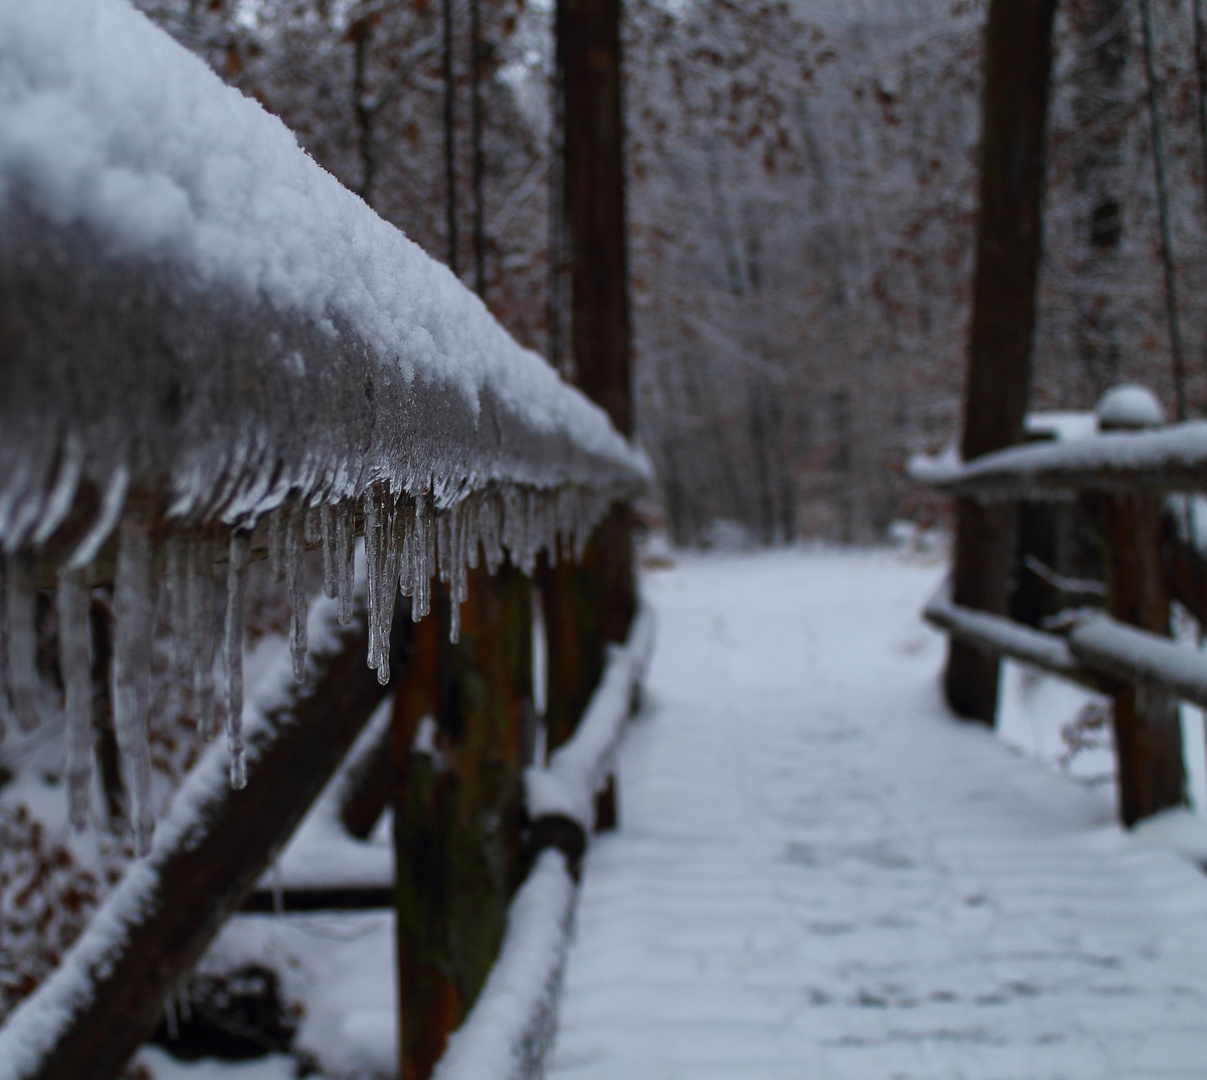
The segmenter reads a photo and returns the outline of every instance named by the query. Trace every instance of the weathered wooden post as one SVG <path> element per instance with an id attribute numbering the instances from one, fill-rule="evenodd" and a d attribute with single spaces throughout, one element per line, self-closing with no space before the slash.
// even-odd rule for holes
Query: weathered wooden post
<path id="1" fill-rule="evenodd" d="M 1187 797 L 1178 699 L 1154 688 L 1122 683 L 1113 692 L 1113 729 L 1116 747 L 1119 818 L 1126 827 L 1173 806 L 1185 805 Z M 1109 612 L 1117 620 L 1165 637 L 1170 635 L 1171 580 L 1165 560 L 1161 497 L 1146 493 L 1104 494 L 1101 499 Z M 1141 402 L 1150 411 L 1113 408 L 1113 403 L 1141 396 L 1135 388 L 1121 388 L 1107 393 L 1097 407 L 1102 431 L 1140 430 L 1161 424 L 1160 407 L 1151 395 Z"/>
<path id="2" fill-rule="evenodd" d="M 400 1073 L 402 1080 L 428 1078 L 450 1035 L 468 1012 L 489 972 L 502 939 L 508 903 L 518 881 L 524 731 L 531 714 L 531 591 L 528 579 L 508 564 L 493 579 L 483 569 L 471 573 L 458 643 L 449 643 L 450 600 L 442 589 L 431 614 L 416 626 L 414 656 L 396 691 L 394 728 L 396 901 L 399 969 Z"/>

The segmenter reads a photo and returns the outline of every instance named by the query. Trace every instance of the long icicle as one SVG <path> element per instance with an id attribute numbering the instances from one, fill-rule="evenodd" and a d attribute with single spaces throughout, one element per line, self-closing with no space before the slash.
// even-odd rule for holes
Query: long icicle
<path id="1" fill-rule="evenodd" d="M 115 725 L 120 749 L 129 766 L 131 795 L 129 811 L 137 851 L 141 856 L 149 851 L 154 822 L 151 801 L 151 766 L 148 736 L 152 642 L 154 625 L 154 601 L 150 536 L 141 522 L 127 518 L 121 522 L 114 586 L 115 629 L 113 666 Z"/>
<path id="2" fill-rule="evenodd" d="M 36 594 L 32 561 L 24 555 L 13 555 L 4 560 L 4 603 L 7 679 L 12 706 L 20 728 L 28 733 L 39 725 L 38 696 L 36 606 Z"/>
<path id="3" fill-rule="evenodd" d="M 289 639 L 294 679 L 299 685 L 304 681 L 308 644 L 307 635 L 308 601 L 304 577 L 306 545 L 305 523 L 306 519 L 306 509 L 297 506 L 290 514 L 287 528 L 285 565 L 286 571 L 286 586 L 291 612 Z"/>
<path id="4" fill-rule="evenodd" d="M 344 501 L 338 508 L 336 522 L 336 552 L 338 580 L 337 585 L 337 618 L 340 625 L 346 626 L 351 622 L 353 605 L 355 536 L 352 505 L 351 501 Z"/>
<path id="5" fill-rule="evenodd" d="M 87 826 L 89 815 L 89 800 L 93 768 L 94 742 L 92 719 L 92 659 L 89 591 L 85 582 L 84 571 L 68 569 L 60 573 L 56 598 L 58 625 L 60 667 L 64 686 L 64 701 L 68 735 L 65 773 L 67 779 L 70 823 L 79 832 Z"/>
<path id="6" fill-rule="evenodd" d="M 199 538 L 188 542 L 186 550 L 187 574 L 186 590 L 187 620 L 191 641 L 193 704 L 199 737 L 204 740 L 212 739 L 215 735 L 213 662 L 214 658 L 214 641 L 215 589 L 212 563 L 207 543 Z"/>
<path id="7" fill-rule="evenodd" d="M 226 730 L 230 760 L 230 786 L 237 790 L 246 786 L 246 768 L 242 721 L 243 703 L 243 653 L 246 589 L 246 573 L 250 543 L 249 533 L 237 529 L 230 536 L 226 610 L 224 629 L 224 657 L 227 680 L 227 701 Z"/>

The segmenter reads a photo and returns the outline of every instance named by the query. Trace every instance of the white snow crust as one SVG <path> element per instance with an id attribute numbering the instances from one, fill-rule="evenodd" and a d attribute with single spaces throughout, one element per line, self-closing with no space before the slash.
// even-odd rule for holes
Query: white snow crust
<path id="1" fill-rule="evenodd" d="M 469 289 L 310 159 L 281 121 L 222 80 L 124 0 L 4 0 L 0 5 L 0 215 L 20 200 L 55 226 L 83 225 L 114 256 L 144 255 L 187 268 L 202 283 L 218 283 L 334 330 L 338 322 L 354 328 L 381 364 L 396 366 L 404 378 L 455 387 L 474 408 L 485 385 L 536 430 L 570 430 L 579 443 L 631 467 L 635 459 L 598 408 L 567 387 L 540 357 L 517 346 Z"/>
<path id="2" fill-rule="evenodd" d="M 1085 488 L 1109 489 L 1143 485 L 1170 490 L 1195 490 L 1207 486 L 1207 421 L 1192 421 L 1155 431 L 1108 433 L 1064 442 L 1028 444 L 989 454 L 961 466 L 919 457 L 910 461 L 908 474 L 919 482 L 950 490 L 997 496 L 1021 494 L 1036 496 Z"/>

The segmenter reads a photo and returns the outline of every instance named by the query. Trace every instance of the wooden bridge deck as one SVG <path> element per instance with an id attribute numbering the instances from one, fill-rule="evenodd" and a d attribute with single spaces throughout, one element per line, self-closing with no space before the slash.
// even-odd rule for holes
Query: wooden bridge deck
<path id="1" fill-rule="evenodd" d="M 1112 792 L 1084 786 L 1014 752 L 985 732 L 950 720 L 936 685 L 944 641 L 920 623 L 919 611 L 943 570 L 889 554 L 794 553 L 687 560 L 646 580 L 646 591 L 661 620 L 645 708 L 632 727 L 619 762 L 621 831 L 600 839 L 588 855 L 550 1080 L 798 1079 L 1015 1078 L 1202 1077 L 1207 1060 L 1207 878 L 1189 863 L 1123 834 L 1113 822 Z"/>

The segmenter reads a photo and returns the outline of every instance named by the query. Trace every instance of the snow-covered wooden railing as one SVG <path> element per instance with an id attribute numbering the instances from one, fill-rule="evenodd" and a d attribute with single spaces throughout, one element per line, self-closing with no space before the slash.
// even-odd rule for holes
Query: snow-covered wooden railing
<path id="1" fill-rule="evenodd" d="M 280 121 L 230 87 L 122 0 L 52 0 L 0 6 L 0 326 L 0 548 L 4 552 L 7 682 L 19 722 L 34 726 L 33 588 L 57 585 L 69 713 L 82 726 L 83 587 L 112 579 L 116 593 L 117 723 L 122 745 L 135 763 L 135 820 L 141 847 L 149 844 L 145 752 L 146 687 L 158 571 L 165 573 L 177 643 L 205 687 L 215 644 L 204 627 L 214 603 L 211 566 L 228 563 L 226 632 L 222 643 L 233 783 L 241 783 L 241 591 L 247 559 L 268 552 L 294 601 L 292 639 L 300 673 L 305 655 L 305 598 L 298 569 L 306 547 L 323 546 L 326 588 L 349 617 L 352 541 L 363 530 L 369 567 L 370 665 L 388 678 L 385 642 L 398 582 L 420 619 L 430 607 L 430 579 L 438 571 L 460 601 L 480 548 L 492 568 L 505 554 L 530 573 L 541 549 L 578 549 L 612 500 L 633 495 L 649 477 L 645 459 L 613 429 L 604 413 L 508 336 L 474 294 L 309 159 Z M 78 755 L 69 771 L 80 818 L 87 788 L 85 763 Z"/>
<path id="2" fill-rule="evenodd" d="M 948 458 L 915 457 L 908 463 L 912 479 L 953 495 L 969 495 L 984 499 L 1061 497 L 1081 491 L 1129 492 L 1141 489 L 1149 491 L 1207 491 L 1207 421 L 1194 421 L 1145 432 L 1109 432 L 1071 441 L 1031 443 L 988 454 L 964 464 Z"/>
<path id="3" fill-rule="evenodd" d="M 455 641 L 470 570 L 510 563 L 531 575 L 540 555 L 577 554 L 611 503 L 633 497 L 649 480 L 648 462 L 581 393 L 562 382 L 540 356 L 519 346 L 460 282 L 312 162 L 281 123 L 234 90 L 122 0 L 45 0 L 36 4 L 0 3 L 0 500 L 5 694 L 21 727 L 39 723 L 35 612 L 39 589 L 54 593 L 71 749 L 66 770 L 74 821 L 85 822 L 92 761 L 87 590 L 101 584 L 114 590 L 114 721 L 130 775 L 131 815 L 138 847 L 154 861 L 167 839 L 153 840 L 147 729 L 152 642 L 164 611 L 178 665 L 189 670 L 203 735 L 225 716 L 230 785 L 238 793 L 251 774 L 242 687 L 243 613 L 247 564 L 266 555 L 290 599 L 292 669 L 303 688 L 307 677 L 308 602 L 301 570 L 305 551 L 321 547 L 324 585 L 338 624 L 355 629 L 353 551 L 363 534 L 366 572 L 364 646 L 374 683 L 390 680 L 390 641 L 396 597 L 407 596 L 414 620 L 429 614 L 437 573 L 451 597 L 447 629 Z M 72 1043 L 48 1042 L 47 1011 L 33 1010 L 43 1053 L 24 1075 L 41 1075 Z M 194 954 L 207 935 L 195 931 L 178 955 Z M 130 1015 L 145 1027 L 147 992 Z M 210 922 L 230 907 L 216 901 L 205 909 Z M 211 634 L 222 591 L 224 626 Z M 94 1014 L 86 1039 L 104 1038 Z M 159 969 L 142 990 L 175 975 Z M 290 794 L 290 815 L 306 808 Z"/>
<path id="4" fill-rule="evenodd" d="M 917 458 L 909 464 L 912 478 L 951 494 L 985 500 L 1002 499 L 1040 500 L 1092 493 L 1091 508 L 1101 531 L 1109 614 L 1065 611 L 1062 636 L 1023 626 L 997 613 L 975 611 L 955 603 L 943 592 L 924 609 L 927 620 L 988 654 L 1004 655 L 1112 693 L 1121 818 L 1127 824 L 1185 801 L 1185 774 L 1175 700 L 1179 698 L 1207 708 L 1207 656 L 1170 640 L 1170 599 L 1179 593 L 1192 612 L 1207 611 L 1203 596 L 1184 594 L 1202 589 L 1201 556 L 1177 534 L 1175 523 L 1162 519 L 1162 494 L 1207 491 L 1207 422 L 1192 422 L 1159 429 L 1159 407 L 1148 392 L 1131 387 L 1110 391 L 1099 405 L 1099 427 L 1116 428 L 1069 441 L 1021 445 L 962 463 L 947 458 Z"/>
<path id="5" fill-rule="evenodd" d="M 547 765 L 528 769 L 525 778 L 533 867 L 510 907 L 507 932 L 496 964 L 466 1022 L 450 1037 L 447 1050 L 433 1073 L 433 1080 L 524 1080 L 542 1075 L 542 1061 L 555 1033 L 557 999 L 572 922 L 579 863 L 594 825 L 594 802 L 608 775 L 652 651 L 654 623 L 650 609 L 640 608 L 625 646 L 613 646 L 605 672 L 573 738 L 553 753 Z"/>

